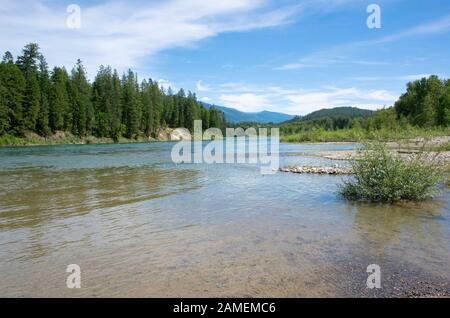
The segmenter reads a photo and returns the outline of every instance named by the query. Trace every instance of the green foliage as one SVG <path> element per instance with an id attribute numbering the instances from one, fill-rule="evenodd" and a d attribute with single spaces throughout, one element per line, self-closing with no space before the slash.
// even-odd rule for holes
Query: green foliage
<path id="1" fill-rule="evenodd" d="M 441 80 L 437 76 L 433 75 L 428 78 L 423 78 L 420 80 L 407 84 L 407 92 L 401 96 L 399 100 L 395 104 L 395 108 L 398 118 L 403 117 L 407 118 L 408 122 L 413 125 L 424 127 L 431 127 L 437 125 L 446 126 L 450 126 L 450 119 L 448 115 L 450 110 L 450 102 L 448 94 L 450 90 L 448 81 Z"/>
<path id="2" fill-rule="evenodd" d="M 13 63 L 12 59 L 6 56 L 3 60 L 4 62 L 0 63 L 0 83 L 4 89 L 3 95 L 7 110 L 10 131 L 17 134 L 23 131 L 23 102 L 25 90 L 25 79 L 19 68 Z"/>
<path id="3" fill-rule="evenodd" d="M 39 45 L 32 43 L 25 46 L 23 50 L 23 54 L 19 56 L 16 63 L 23 74 L 26 82 L 24 96 L 24 101 L 23 105 L 24 113 L 24 124 L 25 128 L 33 131 L 35 131 L 40 109 L 41 95 L 38 76 L 38 62 L 41 56 L 39 52 Z"/>
<path id="4" fill-rule="evenodd" d="M 150 137 L 154 133 L 155 129 L 156 120 L 155 119 L 154 98 L 152 97 L 154 92 L 150 86 L 154 83 L 149 84 L 144 80 L 142 84 L 141 92 L 142 114 L 142 120 L 141 125 L 142 129 L 147 137 Z"/>
<path id="5" fill-rule="evenodd" d="M 123 83 L 123 93 L 122 97 L 123 109 L 123 122 L 127 128 L 125 134 L 126 138 L 132 138 L 138 135 L 139 131 L 140 113 L 140 105 L 138 86 L 135 74 L 129 69 L 128 75 L 122 79 Z"/>
<path id="6" fill-rule="evenodd" d="M 54 67 L 51 77 L 51 85 L 49 90 L 50 120 L 50 126 L 53 131 L 63 130 L 64 129 L 71 130 L 72 124 L 72 118 L 70 110 L 69 101 L 68 90 L 69 80 L 67 72 L 64 68 Z"/>
<path id="7" fill-rule="evenodd" d="M 447 80 L 445 87 L 439 101 L 439 106 L 436 112 L 437 120 L 437 124 L 439 125 L 446 126 L 450 126 L 450 80 Z"/>
<path id="8" fill-rule="evenodd" d="M 366 117 L 371 116 L 373 112 L 369 110 L 361 109 L 354 107 L 338 107 L 330 109 L 324 109 L 317 111 L 311 113 L 306 116 L 299 119 L 303 121 L 307 121 L 325 118 L 349 118 Z"/>
<path id="9" fill-rule="evenodd" d="M 393 140 L 411 138 L 430 134 L 435 135 L 449 135 L 450 129 L 450 81 L 440 80 L 437 75 L 407 84 L 407 93 L 402 95 L 393 107 L 385 108 L 375 112 L 365 111 L 348 107 L 322 110 L 301 118 L 295 118 L 279 126 L 282 140 L 289 142 L 300 142 L 309 141 L 313 142 L 328 141 L 353 141 L 382 139 L 387 140 Z"/>
<path id="10" fill-rule="evenodd" d="M 29 141 L 24 138 L 19 137 L 12 135 L 6 134 L 2 134 L 4 135 L 0 135 L 0 146 L 21 146 L 33 144 L 33 143 Z"/>
<path id="11" fill-rule="evenodd" d="M 37 130 L 40 134 L 44 136 L 48 136 L 51 132 L 49 124 L 49 110 L 50 82 L 47 62 L 41 54 L 40 58 L 39 71 L 38 77 L 40 88 L 40 108 L 37 121 Z"/>
<path id="12" fill-rule="evenodd" d="M 6 90 L 0 82 L 0 135 L 5 134 L 9 129 L 9 120 L 7 103 L 6 96 Z"/>
<path id="13" fill-rule="evenodd" d="M 88 135 L 92 133 L 94 127 L 95 117 L 91 97 L 91 87 L 87 80 L 86 73 L 81 61 L 79 59 L 76 65 L 73 69 L 70 79 L 69 90 L 69 98 L 72 109 L 71 111 L 72 115 L 72 131 L 75 135 L 82 136 Z"/>
<path id="14" fill-rule="evenodd" d="M 450 135 L 450 84 L 447 80 L 445 89 L 439 89 L 439 83 L 444 83 L 433 76 L 431 82 L 424 86 L 425 96 L 420 102 L 414 100 L 413 96 L 408 93 L 402 96 L 395 107 L 386 108 L 373 112 L 371 116 L 361 117 L 344 117 L 340 116 L 326 117 L 310 120 L 303 120 L 285 123 L 280 126 L 282 141 L 293 142 L 309 141 L 313 142 L 326 141 L 353 141 L 382 139 L 387 141 L 392 140 L 412 138 L 427 135 Z M 414 111 L 414 115 L 406 111 Z M 418 83 L 409 85 L 414 87 Z"/>
<path id="15" fill-rule="evenodd" d="M 351 161 L 351 164 L 354 174 L 351 180 L 344 182 L 339 192 L 346 198 L 350 200 L 365 200 L 373 202 L 394 202 L 402 200 L 423 200 L 431 196 L 435 193 L 437 185 L 441 179 L 442 172 L 438 164 L 431 159 L 419 154 L 409 158 L 402 158 L 397 155 L 392 154 L 384 144 L 380 143 L 366 144 L 358 153 L 358 158 Z"/>
<path id="16" fill-rule="evenodd" d="M 439 145 L 435 147 L 432 147 L 428 149 L 426 149 L 430 151 L 445 152 L 450 152 L 450 142 L 446 142 L 444 143 Z"/>
<path id="17" fill-rule="evenodd" d="M 2 143 L 24 144 L 22 137 L 28 130 L 42 136 L 48 136 L 58 131 L 72 132 L 75 138 L 83 138 L 90 135 L 100 138 L 111 138 L 118 142 L 123 136 L 145 141 L 148 137 L 157 136 L 160 128 L 169 126 L 173 128 L 178 127 L 192 128 L 194 119 L 207 119 L 204 128 L 214 127 L 225 128 L 224 114 L 215 109 L 205 109 L 191 92 L 186 93 L 182 90 L 175 95 L 170 88 L 166 94 L 157 81 L 145 80 L 139 83 L 136 74 L 131 70 L 120 79 L 118 73 L 110 67 L 101 66 L 92 84 L 88 81 L 86 71 L 79 59 L 69 76 L 64 68 L 56 67 L 49 73 L 45 59 L 39 51 L 39 46 L 33 43 L 26 45 L 15 64 L 11 52 L 6 52 L 0 65 L 0 136 L 4 136 Z"/>
<path id="18" fill-rule="evenodd" d="M 404 129 L 393 129 L 385 128 L 369 130 L 358 128 L 353 128 L 338 130 L 327 130 L 318 128 L 304 131 L 294 134 L 283 134 L 280 139 L 284 142 L 358 142 L 366 140 L 373 140 L 394 141 L 399 140 L 412 139 L 417 137 L 430 136 L 430 137 L 450 135 L 450 128 L 442 128 L 436 127 L 428 129 L 410 126 Z"/>
<path id="19" fill-rule="evenodd" d="M 118 77 L 117 73 L 113 73 L 110 67 L 101 66 L 93 84 L 93 92 L 92 99 L 96 117 L 96 134 L 101 137 L 113 136 L 117 138 L 120 128 L 120 80 Z"/>

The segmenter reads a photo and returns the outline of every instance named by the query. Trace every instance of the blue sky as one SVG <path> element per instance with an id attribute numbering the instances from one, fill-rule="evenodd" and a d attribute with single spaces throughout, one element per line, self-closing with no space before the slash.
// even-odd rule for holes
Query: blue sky
<path id="1" fill-rule="evenodd" d="M 184 88 L 196 92 L 199 99 L 210 103 L 232 107 L 245 111 L 271 110 L 295 114 L 305 114 L 324 107 L 351 106 L 375 109 L 391 105 L 404 90 L 407 82 L 431 74 L 437 74 L 447 79 L 450 68 L 450 1 L 434 0 L 391 0 L 387 1 L 341 0 L 242 0 L 210 1 L 202 0 L 112 1 L 0 0 L 0 50 L 10 50 L 16 55 L 27 42 L 38 42 L 50 65 L 64 65 L 70 70 L 77 58 L 82 59 L 92 79 L 99 65 L 108 64 L 122 72 L 129 68 L 136 70 L 141 78 L 148 77 L 159 80 L 164 87 L 171 86 L 175 89 Z M 365 23 L 369 15 L 366 11 L 368 4 L 377 3 L 381 9 L 381 29 L 369 29 Z M 80 29 L 67 28 L 67 6 L 72 3 L 79 5 L 81 12 Z"/>

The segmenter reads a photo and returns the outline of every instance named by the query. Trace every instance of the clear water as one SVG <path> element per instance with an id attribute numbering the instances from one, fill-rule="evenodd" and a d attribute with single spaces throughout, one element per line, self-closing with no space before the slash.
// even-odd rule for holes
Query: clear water
<path id="1" fill-rule="evenodd" d="M 170 157 L 171 143 L 25 147 L 0 149 L 0 296 L 41 296 L 48 297 L 111 296 L 115 297 L 216 296 L 286 297 L 309 296 L 362 296 L 393 295 L 401 280 L 416 282 L 427 281 L 446 283 L 450 282 L 450 200 L 448 188 L 443 188 L 440 196 L 427 202 L 410 204 L 380 205 L 346 202 L 335 193 L 342 177 L 280 173 L 262 176 L 257 165 L 239 165 L 173 164 Z M 349 150 L 356 146 L 349 144 L 281 144 L 281 166 L 296 164 L 313 165 L 332 165 L 337 162 L 307 155 L 317 151 Z M 380 292 L 366 289 L 367 269 L 368 264 L 380 264 L 384 286 Z M 81 265 L 82 289 L 75 290 L 66 288 L 66 267 L 70 264 Z"/>

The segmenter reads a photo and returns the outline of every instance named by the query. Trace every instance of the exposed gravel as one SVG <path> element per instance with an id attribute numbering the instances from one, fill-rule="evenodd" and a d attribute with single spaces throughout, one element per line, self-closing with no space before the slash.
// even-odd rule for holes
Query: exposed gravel
<path id="1" fill-rule="evenodd" d="M 333 167 L 308 166 L 298 166 L 296 167 L 289 167 L 281 168 L 280 171 L 282 172 L 286 172 L 302 174 L 321 174 L 334 175 L 351 174 L 352 172 L 351 168 L 345 167 L 341 167 L 337 166 Z"/>

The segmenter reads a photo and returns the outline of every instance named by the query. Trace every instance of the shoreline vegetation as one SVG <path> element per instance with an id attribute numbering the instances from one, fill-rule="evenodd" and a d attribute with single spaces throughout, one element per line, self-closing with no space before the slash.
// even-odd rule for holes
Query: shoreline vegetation
<path id="1" fill-rule="evenodd" d="M 6 135 L 0 136 L 0 147 L 40 146 L 65 145 L 82 145 L 105 144 L 126 144 L 139 143 L 156 142 L 171 141 L 170 135 L 173 130 L 168 128 L 164 129 L 160 129 L 155 137 L 138 136 L 134 138 L 128 138 L 121 136 L 116 139 L 105 137 L 97 137 L 92 135 L 80 137 L 69 132 L 59 131 L 56 132 L 52 135 L 44 137 L 32 132 L 25 132 L 23 136 L 20 137 L 12 135 Z"/>
<path id="2" fill-rule="evenodd" d="M 352 142 L 375 141 L 394 142 L 404 140 L 410 140 L 418 138 L 429 138 L 445 136 L 450 136 L 450 127 L 442 127 L 426 128 L 411 127 L 403 129 L 392 129 L 366 130 L 358 128 L 337 130 L 331 130 L 331 131 L 320 128 L 314 128 L 310 130 L 291 135 L 282 134 L 280 138 L 282 142 L 292 143 L 315 142 Z"/>
<path id="3" fill-rule="evenodd" d="M 351 136 L 356 135 L 352 132 L 338 131 L 338 138 L 331 132 L 326 132 L 327 137 L 320 136 L 320 133 L 313 138 L 307 138 L 293 139 L 289 136 L 280 136 L 280 141 L 287 143 L 358 143 L 372 141 L 381 141 L 386 143 L 392 147 L 406 144 L 410 148 L 416 147 L 424 140 L 431 140 L 425 150 L 432 151 L 446 152 L 450 151 L 450 128 L 446 129 L 422 130 L 416 130 L 409 132 L 402 132 L 397 134 L 393 131 L 386 134 L 372 134 L 364 138 L 340 138 L 347 133 Z M 98 137 L 91 135 L 82 137 L 74 135 L 70 132 L 61 131 L 57 131 L 53 134 L 48 136 L 42 136 L 30 131 L 26 132 L 21 136 L 7 134 L 0 136 L 0 147 L 31 146 L 62 145 L 106 144 L 112 144 L 156 142 L 162 142 L 171 141 L 171 132 L 175 129 L 169 128 L 161 128 L 154 137 L 148 137 L 143 135 L 132 138 L 128 138 L 121 136 L 116 139 L 105 137 Z M 317 155 L 325 158 L 339 160 L 347 160 L 341 156 L 329 155 L 319 152 Z"/>

